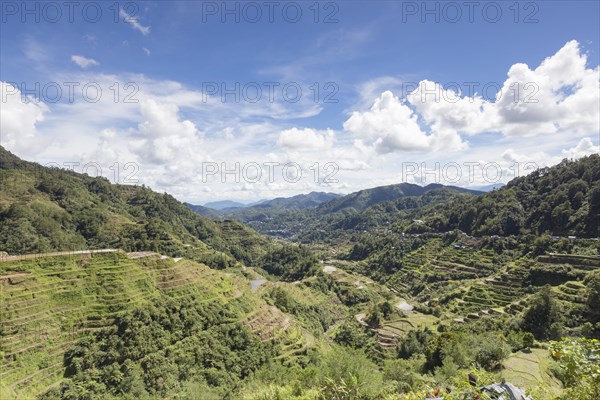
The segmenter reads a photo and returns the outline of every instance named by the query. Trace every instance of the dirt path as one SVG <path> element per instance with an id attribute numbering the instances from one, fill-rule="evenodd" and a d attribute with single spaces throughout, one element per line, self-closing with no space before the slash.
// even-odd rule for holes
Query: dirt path
<path id="1" fill-rule="evenodd" d="M 0 262 L 5 262 L 19 260 L 40 258 L 41 257 L 52 257 L 70 255 L 89 255 L 97 253 L 111 253 L 119 251 L 118 249 L 101 249 L 97 250 L 88 250 L 70 251 L 54 252 L 42 253 L 19 255 L 15 255 L 11 256 L 4 255 L 0 256 Z"/>

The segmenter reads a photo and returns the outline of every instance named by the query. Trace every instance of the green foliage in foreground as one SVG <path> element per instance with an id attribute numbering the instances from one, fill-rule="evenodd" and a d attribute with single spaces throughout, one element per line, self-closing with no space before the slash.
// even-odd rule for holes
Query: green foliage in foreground
<path id="1" fill-rule="evenodd" d="M 419 369 L 424 364 L 417 358 L 406 360 L 387 360 L 382 367 L 377 367 L 356 350 L 335 349 L 337 353 L 325 355 L 318 368 L 311 368 L 300 370 L 282 370 L 272 366 L 260 370 L 241 393 L 240 398 L 250 400 L 274 400 L 285 399 L 308 400 L 373 400 L 377 399 L 400 400 L 421 400 L 432 397 L 441 397 L 445 400 L 469 400 L 486 398 L 478 388 L 493 383 L 498 383 L 501 378 L 497 373 L 474 367 L 455 369 L 451 375 L 442 380 L 437 372 L 434 376 L 423 375 Z M 600 346 L 598 340 L 568 339 L 551 343 L 550 354 L 556 361 L 556 373 L 563 381 L 567 389 L 564 395 L 553 397 L 534 393 L 544 392 L 543 386 L 528 395 L 537 400 L 597 400 L 600 395 Z M 473 386 L 469 381 L 469 375 L 474 375 L 478 382 Z"/>
<path id="2" fill-rule="evenodd" d="M 551 356 L 559 362 L 559 368 L 557 374 L 567 388 L 567 392 L 560 400 L 596 400 L 600 398 L 600 341 L 593 339 L 587 339 L 583 338 L 573 339 L 566 338 L 558 342 L 552 342 L 550 349 Z"/>

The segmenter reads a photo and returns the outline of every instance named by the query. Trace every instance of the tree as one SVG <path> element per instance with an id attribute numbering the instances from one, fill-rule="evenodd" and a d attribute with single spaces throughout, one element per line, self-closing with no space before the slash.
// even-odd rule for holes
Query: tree
<path id="1" fill-rule="evenodd" d="M 379 307 L 376 305 L 372 305 L 367 313 L 366 317 L 365 318 L 365 322 L 371 327 L 375 328 L 381 326 L 382 318 L 382 316 Z"/>
<path id="2" fill-rule="evenodd" d="M 284 280 L 291 281 L 299 280 L 311 275 L 315 272 L 315 268 L 318 262 L 316 256 L 307 248 L 303 246 L 286 245 L 281 246 L 271 250 L 264 256 L 260 262 L 260 266 L 265 270 L 271 274 L 279 276 Z"/>
<path id="3" fill-rule="evenodd" d="M 597 270 L 592 273 L 586 278 L 585 282 L 587 286 L 587 296 L 586 301 L 588 308 L 588 312 L 591 323 L 596 323 L 600 322 L 600 270 Z"/>
<path id="4" fill-rule="evenodd" d="M 555 338 L 559 336 L 560 326 L 560 311 L 556 300 L 552 291 L 551 287 L 547 285 L 531 298 L 531 304 L 524 314 L 523 329 L 532 333 L 539 340 L 545 340 L 551 338 Z"/>
<path id="5" fill-rule="evenodd" d="M 559 376 L 564 385 L 567 387 L 567 393 L 565 397 L 560 399 L 569 400 L 597 400 L 600 396 L 600 342 L 594 339 L 576 338 L 575 339 L 567 338 L 559 342 L 551 342 L 550 354 L 559 364 L 560 369 Z"/>

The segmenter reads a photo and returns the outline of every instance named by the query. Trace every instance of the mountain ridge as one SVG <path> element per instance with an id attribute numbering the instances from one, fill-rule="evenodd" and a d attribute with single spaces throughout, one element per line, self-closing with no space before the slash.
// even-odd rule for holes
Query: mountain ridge
<path id="1" fill-rule="evenodd" d="M 110 248 L 121 248 L 127 251 L 158 251 L 169 256 L 183 256 L 212 265 L 251 261 L 258 258 L 268 246 L 269 240 L 236 221 L 216 221 L 200 216 L 170 195 L 157 193 L 144 186 L 112 184 L 104 177 L 92 177 L 69 170 L 45 167 L 19 158 L 0 146 L 0 181 L 2 185 L 0 196 L 0 249 L 10 254 L 39 253 L 51 251 Z"/>

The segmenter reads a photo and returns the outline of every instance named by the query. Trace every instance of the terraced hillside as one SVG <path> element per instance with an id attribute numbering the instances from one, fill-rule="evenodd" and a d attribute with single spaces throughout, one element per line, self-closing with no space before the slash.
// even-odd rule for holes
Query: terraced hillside
<path id="1" fill-rule="evenodd" d="M 230 305 L 234 311 L 234 319 L 249 326 L 259 339 L 268 340 L 274 339 L 263 334 L 270 327 L 281 339 L 281 358 L 304 351 L 315 344 L 314 336 L 298 324 L 293 317 L 264 302 L 258 294 L 253 293 L 249 282 L 240 276 L 220 272 L 186 259 L 174 259 L 150 252 L 132 253 L 114 252 L 61 255 L 0 262 L 0 366 L 0 398 L 5 399 L 29 399 L 59 385 L 65 373 L 64 354 L 83 339 L 91 335 L 115 333 L 114 321 L 128 311 L 149 307 L 154 302 L 166 299 L 184 302 L 192 295 L 199 299 L 201 303 Z M 265 323 L 266 319 L 272 320 L 272 325 Z M 275 330 L 275 322 L 281 325 Z"/>
<path id="2" fill-rule="evenodd" d="M 443 244 L 440 239 L 434 239 L 402 258 L 402 266 L 389 278 L 389 285 L 396 291 L 402 294 L 406 293 L 419 297 L 423 302 L 438 297 L 439 289 L 455 282 L 461 282 L 490 276 L 501 268 L 492 261 L 493 252 L 486 250 L 479 250 L 463 246 L 458 244 L 450 246 Z"/>
<path id="3" fill-rule="evenodd" d="M 231 269 L 228 274 L 186 259 L 166 257 L 154 252 L 130 252 L 109 249 L 105 250 L 38 256 L 5 257 L 0 263 L 0 366 L 0 399 L 33 399 L 51 390 L 61 390 L 71 386 L 72 353 L 90 344 L 127 340 L 129 328 L 123 328 L 123 323 L 141 318 L 159 303 L 188 304 L 194 297 L 196 305 L 220 308 L 226 324 L 238 324 L 238 329 L 247 328 L 257 341 L 254 346 L 268 346 L 260 358 L 270 354 L 274 362 L 288 367 L 310 364 L 310 350 L 329 348 L 326 330 L 348 316 L 347 310 L 334 293 L 320 289 L 318 277 L 308 278 L 302 282 L 289 283 L 268 281 L 254 288 L 244 276 L 261 277 L 252 270 Z M 168 346 L 175 348 L 193 340 L 185 335 Z M 182 327 L 176 331 L 177 336 L 186 330 Z M 160 395 L 169 398 L 172 394 L 165 392 Z M 170 324 L 161 321 L 162 328 Z M 109 368 L 102 363 L 97 368 Z"/>

